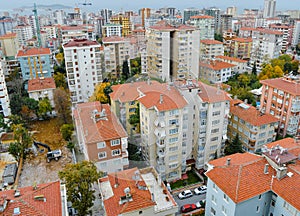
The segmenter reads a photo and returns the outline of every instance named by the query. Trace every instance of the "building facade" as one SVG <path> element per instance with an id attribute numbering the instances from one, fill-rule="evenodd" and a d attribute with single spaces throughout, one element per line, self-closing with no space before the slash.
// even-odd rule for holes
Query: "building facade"
<path id="1" fill-rule="evenodd" d="M 200 78 L 208 81 L 211 83 L 222 83 L 228 81 L 228 80 L 233 74 L 233 69 L 235 66 L 236 65 L 232 64 L 218 60 L 213 60 L 209 61 L 202 61 L 198 64 L 200 65 L 199 70 L 199 76 Z"/>
<path id="2" fill-rule="evenodd" d="M 90 102 L 77 104 L 73 112 L 73 117 L 75 125 L 77 139 L 81 150 L 85 156 L 85 160 L 94 161 L 97 168 L 100 171 L 108 173 L 121 171 L 126 168 L 128 168 L 129 163 L 128 158 L 128 153 L 127 149 L 128 145 L 126 132 L 114 114 L 110 110 L 110 106 L 107 104 L 102 104 L 98 101 L 94 102 Z"/>
<path id="3" fill-rule="evenodd" d="M 100 50 L 100 45 L 96 41 L 92 41 L 85 39 L 76 39 L 63 45 L 65 60 L 65 65 L 67 73 L 67 79 L 69 88 L 71 95 L 71 99 L 72 103 L 87 102 L 89 98 L 93 93 L 96 85 L 102 81 L 101 61 Z"/>
<path id="4" fill-rule="evenodd" d="M 249 60 L 250 59 L 252 44 L 252 38 L 235 38 L 231 40 L 233 41 L 232 42 L 230 46 L 229 52 L 229 56 L 245 60 Z"/>
<path id="5" fill-rule="evenodd" d="M 263 17 L 266 18 L 270 18 L 275 17 L 276 7 L 276 0 L 265 0 L 264 3 Z"/>
<path id="6" fill-rule="evenodd" d="M 215 29 L 215 21 L 214 17 L 210 16 L 198 15 L 199 16 L 194 16 L 190 17 L 190 19 L 189 24 L 200 30 L 200 40 L 212 40 L 214 39 Z"/>
<path id="7" fill-rule="evenodd" d="M 201 40 L 200 43 L 200 59 L 203 60 L 213 60 L 216 56 L 223 55 L 224 55 L 224 46 L 222 42 L 215 40 Z"/>

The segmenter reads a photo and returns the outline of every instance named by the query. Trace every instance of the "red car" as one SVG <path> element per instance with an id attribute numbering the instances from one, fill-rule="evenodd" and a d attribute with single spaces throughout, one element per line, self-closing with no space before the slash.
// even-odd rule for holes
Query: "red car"
<path id="1" fill-rule="evenodd" d="M 197 209 L 196 205 L 194 204 L 186 204 L 181 207 L 181 211 L 182 213 L 186 213 Z"/>

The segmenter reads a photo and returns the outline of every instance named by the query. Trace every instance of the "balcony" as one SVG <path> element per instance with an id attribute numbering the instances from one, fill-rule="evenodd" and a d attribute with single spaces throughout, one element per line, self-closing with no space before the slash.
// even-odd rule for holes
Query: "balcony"
<path id="1" fill-rule="evenodd" d="M 154 131 L 154 135 L 155 134 L 157 138 L 162 139 L 166 137 L 166 133 L 165 129 L 160 128 L 156 128 Z"/>
<path id="2" fill-rule="evenodd" d="M 158 149 L 157 152 L 157 156 L 160 158 L 165 157 L 165 151 L 160 149 Z"/>
<path id="3" fill-rule="evenodd" d="M 251 132 L 257 134 L 258 130 L 258 128 L 256 127 L 251 127 L 250 130 Z"/>
<path id="4" fill-rule="evenodd" d="M 161 174 L 161 173 L 165 173 L 166 171 L 166 169 L 164 165 L 157 165 L 156 168 L 157 172 Z"/>
<path id="5" fill-rule="evenodd" d="M 156 161 L 157 165 L 163 165 L 164 166 L 165 165 L 164 158 L 161 158 L 157 157 Z"/>
<path id="6" fill-rule="evenodd" d="M 128 156 L 128 151 L 126 150 L 122 150 L 122 157 L 127 157 L 128 158 L 129 154 Z"/>
<path id="7" fill-rule="evenodd" d="M 158 148 L 165 148 L 166 144 L 165 144 L 164 140 L 156 140 L 156 144 Z"/>
<path id="8" fill-rule="evenodd" d="M 154 125 L 157 127 L 159 127 L 164 128 L 165 126 L 165 120 L 164 122 L 163 118 L 158 118 L 154 121 Z"/>

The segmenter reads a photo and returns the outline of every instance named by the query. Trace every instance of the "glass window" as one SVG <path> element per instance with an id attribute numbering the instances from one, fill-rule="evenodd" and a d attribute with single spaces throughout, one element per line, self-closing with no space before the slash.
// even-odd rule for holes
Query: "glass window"
<path id="1" fill-rule="evenodd" d="M 106 158 L 107 154 L 106 156 L 106 152 L 99 152 L 98 154 L 98 158 L 101 159 Z"/>
<path id="2" fill-rule="evenodd" d="M 112 156 L 116 156 L 121 154 L 121 150 L 119 149 L 114 149 L 116 150 L 112 150 Z"/>
<path id="3" fill-rule="evenodd" d="M 120 140 L 118 139 L 114 140 L 111 140 L 111 142 L 110 140 L 111 146 L 115 146 L 120 145 Z"/>
<path id="4" fill-rule="evenodd" d="M 104 142 L 100 142 L 98 143 L 97 144 L 97 149 L 105 148 L 106 147 L 106 143 Z"/>

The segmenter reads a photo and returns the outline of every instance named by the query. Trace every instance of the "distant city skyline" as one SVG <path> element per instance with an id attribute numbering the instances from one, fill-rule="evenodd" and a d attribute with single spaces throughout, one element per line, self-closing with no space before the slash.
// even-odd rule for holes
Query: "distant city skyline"
<path id="1" fill-rule="evenodd" d="M 20 7 L 27 6 L 32 6 L 34 3 L 39 4 L 47 5 L 54 4 L 61 4 L 66 5 L 71 7 L 75 7 L 76 5 L 89 11 L 97 11 L 98 9 L 107 8 L 111 9 L 115 11 L 128 10 L 137 10 L 141 8 L 146 7 L 156 9 L 164 7 L 174 7 L 181 10 L 187 8 L 191 7 L 195 7 L 200 9 L 206 7 L 210 7 L 215 6 L 220 8 L 223 10 L 230 6 L 236 6 L 239 12 L 246 8 L 253 8 L 262 10 L 264 5 L 264 0 L 254 0 L 250 1 L 238 0 L 211 0 L 207 2 L 196 2 L 193 0 L 178 1 L 180 0 L 173 1 L 169 0 L 161 1 L 156 0 L 140 2 L 120 0 L 108 1 L 102 2 L 104 1 L 88 0 L 75 1 L 69 0 L 63 0 L 65 1 L 55 0 L 50 1 L 38 0 L 33 1 L 31 0 L 11 0 L 9 1 L 1 2 L 1 11 L 10 10 Z M 281 0 L 277 0 L 276 9 L 277 11 L 284 10 L 296 10 L 300 8 L 300 2 L 296 0 L 287 1 Z M 92 3 L 92 6 L 83 6 L 82 3 L 86 3 Z"/>

